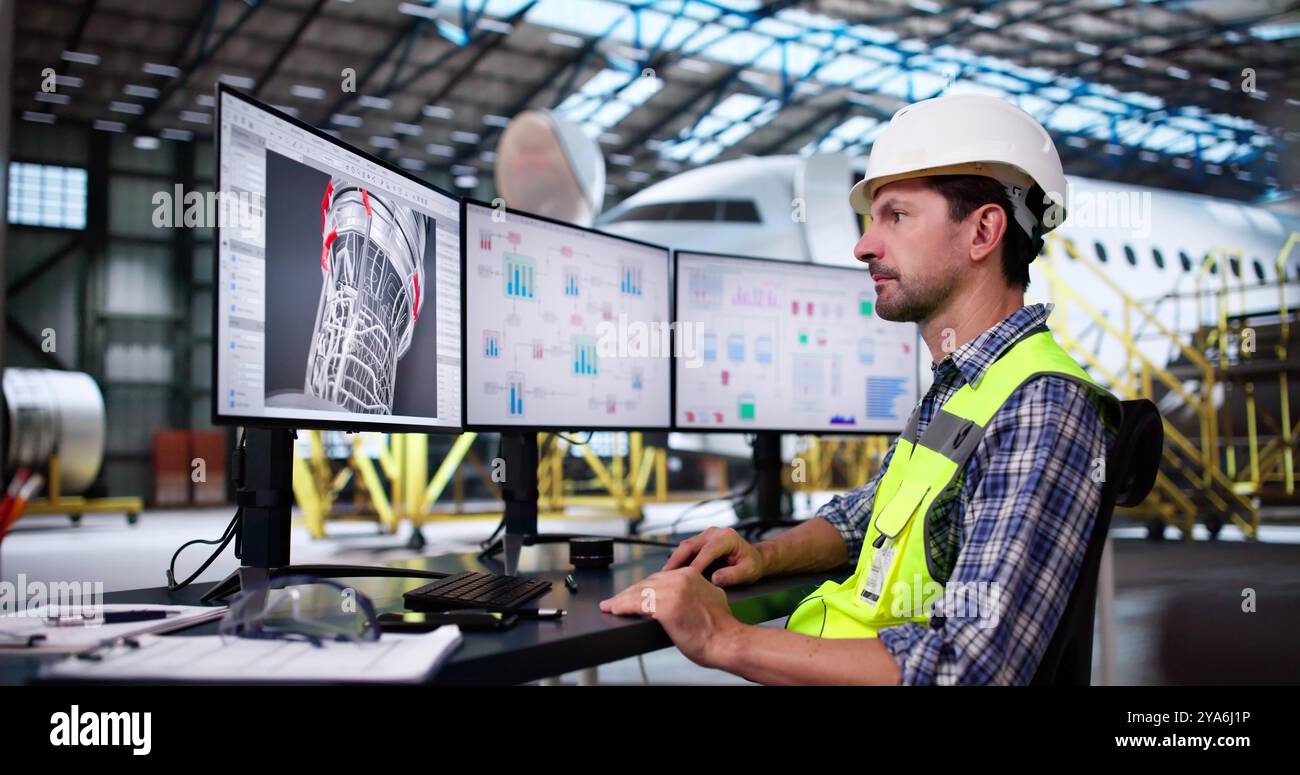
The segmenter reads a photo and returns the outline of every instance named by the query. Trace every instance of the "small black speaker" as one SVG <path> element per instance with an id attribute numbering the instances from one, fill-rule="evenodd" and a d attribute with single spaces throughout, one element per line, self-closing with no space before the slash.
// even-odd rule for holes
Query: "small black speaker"
<path id="1" fill-rule="evenodd" d="M 569 540 L 569 561 L 575 568 L 607 568 L 613 563 L 613 539 L 606 537 L 574 537 Z"/>

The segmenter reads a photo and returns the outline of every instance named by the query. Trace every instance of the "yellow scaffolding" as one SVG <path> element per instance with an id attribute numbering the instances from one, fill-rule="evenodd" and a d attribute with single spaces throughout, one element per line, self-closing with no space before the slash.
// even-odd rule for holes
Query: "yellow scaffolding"
<path id="1" fill-rule="evenodd" d="M 422 434 L 389 434 L 372 459 L 359 435 L 346 436 L 351 451 L 344 466 L 335 473 L 326 452 L 321 431 L 304 431 L 308 452 L 296 451 L 293 466 L 293 488 L 305 524 L 314 538 L 324 538 L 329 519 L 357 519 L 377 522 L 386 533 L 394 533 L 404 519 L 416 526 L 452 518 L 464 518 L 464 484 L 466 465 L 475 469 L 497 500 L 500 496 L 496 466 L 485 466 L 472 450 L 477 433 L 461 433 L 430 479 L 428 474 L 427 437 Z M 579 494 L 578 482 L 565 480 L 564 463 L 574 445 L 561 433 L 539 433 L 539 511 L 542 515 L 576 517 L 565 513 L 566 506 L 577 505 L 615 516 L 637 520 L 654 481 L 653 501 L 668 501 L 667 450 L 645 444 L 642 433 L 628 433 L 628 454 L 613 453 L 606 462 L 586 444 L 576 446 L 593 475 Z M 334 508 L 339 495 L 350 482 L 368 501 L 369 508 L 358 513 L 338 514 Z M 450 483 L 453 487 L 452 512 L 434 511 L 434 505 Z M 500 518 L 500 510 L 472 514 L 474 518 L 489 519 Z"/>
<path id="2" fill-rule="evenodd" d="M 1195 273 L 1193 295 L 1198 315 L 1197 330 L 1189 335 L 1171 330 L 1111 278 L 1101 267 L 1081 255 L 1069 239 L 1050 234 L 1040 267 L 1047 278 L 1054 307 L 1052 328 L 1059 341 L 1121 398 L 1154 398 L 1153 387 L 1158 383 L 1182 400 L 1197 418 L 1198 434 L 1190 439 L 1165 418 L 1166 444 L 1153 495 L 1128 513 L 1161 519 L 1179 528 L 1188 541 L 1199 512 L 1206 506 L 1240 527 L 1247 536 L 1256 537 L 1259 525 L 1258 497 L 1269 482 L 1280 481 L 1287 495 L 1294 494 L 1294 444 L 1299 426 L 1291 424 L 1286 367 L 1277 369 L 1280 420 L 1259 406 L 1253 379 L 1235 367 L 1253 357 L 1252 349 L 1239 347 L 1244 334 L 1255 335 L 1243 326 L 1239 316 L 1247 311 L 1245 281 L 1230 287 L 1228 265 L 1240 268 L 1241 252 L 1222 247 L 1209 251 Z M 1064 325 L 1071 309 L 1082 311 L 1091 322 L 1124 348 L 1123 367 L 1119 374 L 1103 365 Z M 1097 277 L 1120 304 L 1119 322 L 1111 319 L 1074 287 L 1063 281 L 1055 265 L 1062 253 Z M 1149 359 L 1138 346 L 1136 325 L 1152 330 L 1184 357 L 1190 375 L 1180 376 Z M 1299 236 L 1292 233 L 1276 259 L 1279 301 L 1280 339 L 1274 349 L 1279 363 L 1287 360 L 1291 313 L 1286 302 L 1286 262 Z M 1242 381 L 1246 427 L 1247 465 L 1239 466 L 1227 399 L 1216 405 L 1215 393 L 1227 390 Z M 1259 427 L 1261 420 L 1276 436 L 1261 447 Z M 1218 288 L 1203 288 L 1208 274 L 1219 274 Z M 1190 379 L 1199 385 L 1199 391 L 1189 390 L 1184 383 Z M 1218 356 L 1212 361 L 1205 353 L 1213 351 Z M 1213 325 L 1199 324 L 1208 316 Z"/>

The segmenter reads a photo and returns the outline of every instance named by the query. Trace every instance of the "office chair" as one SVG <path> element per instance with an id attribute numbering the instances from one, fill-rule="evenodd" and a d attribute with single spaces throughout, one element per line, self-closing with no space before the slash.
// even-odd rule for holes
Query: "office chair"
<path id="1" fill-rule="evenodd" d="M 1091 684 L 1094 617 L 1100 564 L 1115 505 L 1134 507 L 1145 498 L 1153 486 L 1162 454 L 1164 436 L 1161 418 L 1155 405 L 1148 399 L 1122 401 L 1118 430 L 1107 456 L 1106 477 L 1099 508 L 1089 540 L 1083 563 L 1061 620 L 1032 680 L 1031 685 L 1077 686 Z"/>

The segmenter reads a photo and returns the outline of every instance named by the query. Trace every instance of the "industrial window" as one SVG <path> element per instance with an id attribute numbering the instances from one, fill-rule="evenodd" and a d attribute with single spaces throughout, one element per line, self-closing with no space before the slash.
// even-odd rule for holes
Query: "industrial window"
<path id="1" fill-rule="evenodd" d="M 1184 271 L 1192 271 L 1192 261 L 1185 251 L 1179 250 L 1179 259 Z"/>
<path id="2" fill-rule="evenodd" d="M 1132 247 L 1126 244 L 1124 247 L 1124 251 L 1127 262 L 1132 266 L 1137 266 L 1137 261 L 1135 253 Z"/>
<path id="3" fill-rule="evenodd" d="M 1108 259 L 1104 246 L 1099 241 L 1094 243 L 1096 254 L 1099 262 L 1106 263 Z"/>
<path id="4" fill-rule="evenodd" d="M 9 166 L 8 205 L 8 223 L 57 228 L 84 229 L 86 222 L 87 174 L 86 169 L 19 162 L 11 162 Z"/>
<path id="5" fill-rule="evenodd" d="M 1152 247 L 1152 258 L 1157 268 L 1164 269 L 1165 265 L 1164 259 L 1161 252 L 1158 248 Z"/>

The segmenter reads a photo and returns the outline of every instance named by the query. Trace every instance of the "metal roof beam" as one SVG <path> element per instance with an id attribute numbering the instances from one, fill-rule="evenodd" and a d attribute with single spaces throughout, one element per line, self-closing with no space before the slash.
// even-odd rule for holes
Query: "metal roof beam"
<path id="1" fill-rule="evenodd" d="M 195 72 L 207 62 L 262 7 L 260 3 L 246 7 L 232 25 L 222 32 L 218 39 L 209 46 L 201 45 L 199 51 L 181 67 L 181 73 L 166 84 L 157 98 L 145 108 L 144 112 L 132 122 L 129 129 L 130 133 L 136 133 L 146 128 L 149 120 L 168 99 L 173 94 L 182 89 Z M 173 64 L 179 61 L 188 45 L 189 35 L 174 57 Z M 211 0 L 209 21 L 214 20 L 216 15 L 215 6 L 220 5 L 220 0 Z"/>
<path id="2" fill-rule="evenodd" d="M 253 92 L 253 96 L 259 96 L 267 84 L 273 77 L 284 60 L 296 46 L 307 28 L 319 14 L 326 0 L 315 0 L 314 4 L 306 11 L 291 35 L 280 48 L 270 62 L 257 78 Z"/>

